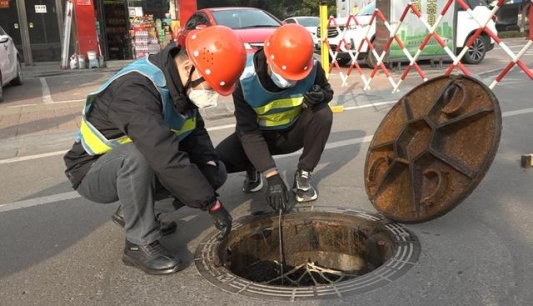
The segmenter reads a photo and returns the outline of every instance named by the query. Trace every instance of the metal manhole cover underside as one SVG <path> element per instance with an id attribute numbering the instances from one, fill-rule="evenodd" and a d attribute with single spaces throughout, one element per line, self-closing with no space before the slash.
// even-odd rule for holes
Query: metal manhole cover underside
<path id="1" fill-rule="evenodd" d="M 477 186 L 488 171 L 495 157 L 499 144 L 502 126 L 501 112 L 498 100 L 492 91 L 480 81 L 468 76 L 444 75 L 420 84 L 400 99 L 390 110 L 380 124 L 370 144 L 365 163 L 365 187 L 370 200 L 375 208 L 387 217 L 398 222 L 422 222 L 431 220 L 446 214 L 462 202 Z"/>
<path id="2" fill-rule="evenodd" d="M 279 284 L 273 285 L 268 282 L 255 282 L 234 273 L 234 267 L 227 268 L 232 264 L 221 265 L 221 261 L 227 261 L 231 241 L 236 241 L 235 234 L 241 232 L 245 232 L 244 239 L 248 239 L 266 230 L 271 230 L 277 234 L 277 224 L 268 220 L 277 220 L 277 216 L 271 214 L 256 216 L 247 216 L 234 221 L 232 235 L 226 241 L 220 242 L 216 240 L 218 231 L 214 230 L 199 245 L 195 254 L 195 263 L 199 273 L 214 285 L 227 292 L 254 298 L 284 300 L 292 301 L 331 298 L 340 298 L 373 290 L 385 286 L 405 274 L 418 260 L 420 252 L 420 245 L 417 238 L 400 224 L 393 223 L 381 215 L 369 213 L 357 210 L 334 207 L 323 207 L 312 206 L 299 208 L 284 217 L 288 220 L 294 219 L 304 223 L 292 225 L 296 230 L 305 231 L 296 227 L 314 222 L 319 225 L 321 236 L 329 232 L 323 228 L 324 224 L 333 223 L 342 220 L 344 226 L 355 228 L 364 227 L 368 224 L 375 224 L 379 230 L 381 237 L 385 237 L 391 246 L 387 251 L 387 259 L 375 269 L 365 274 L 355 277 L 342 278 L 338 281 L 325 284 L 298 286 L 283 286 Z M 352 262 L 344 254 L 338 262 Z M 309 221 L 298 220 L 300 216 L 309 217 Z M 300 239 L 304 244 L 314 239 Z M 271 228 L 264 227 L 265 224 L 272 224 Z M 276 249 L 278 245 L 272 245 L 272 249 Z M 283 247 L 290 252 L 291 247 Z M 340 240 L 346 242 L 346 236 Z M 251 246 L 243 246 L 244 250 Z M 256 250 L 247 250 L 253 253 Z M 288 230 L 283 225 L 284 231 Z M 343 243 L 340 248 L 345 248 Z M 330 232 L 334 232 L 333 226 Z"/>

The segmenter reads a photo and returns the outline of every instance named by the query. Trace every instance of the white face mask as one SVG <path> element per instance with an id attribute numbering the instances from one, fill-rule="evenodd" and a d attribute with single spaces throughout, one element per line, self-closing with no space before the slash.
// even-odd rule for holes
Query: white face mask
<path id="1" fill-rule="evenodd" d="M 285 79 L 281 76 L 277 74 L 272 70 L 271 71 L 271 78 L 275 85 L 280 88 L 287 88 L 292 87 L 296 85 L 297 81 L 290 81 Z"/>
<path id="2" fill-rule="evenodd" d="M 192 89 L 188 96 L 192 103 L 196 105 L 200 109 L 204 109 L 209 108 L 216 107 L 218 103 L 219 94 L 215 91 L 205 89 L 201 84 L 202 89 Z"/>

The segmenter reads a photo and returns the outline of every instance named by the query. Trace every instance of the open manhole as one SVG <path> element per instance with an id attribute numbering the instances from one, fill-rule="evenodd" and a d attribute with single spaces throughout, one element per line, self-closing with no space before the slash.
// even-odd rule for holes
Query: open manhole
<path id="1" fill-rule="evenodd" d="M 200 273 L 214 284 L 229 292 L 259 298 L 267 297 L 290 300 L 322 298 L 338 298 L 375 289 L 393 281 L 409 270 L 418 259 L 420 246 L 416 238 L 401 225 L 392 221 L 409 223 L 424 222 L 437 218 L 449 212 L 463 201 L 483 179 L 496 155 L 501 133 L 501 113 L 498 100 L 488 87 L 476 79 L 466 76 L 444 75 L 428 81 L 416 87 L 399 100 L 386 115 L 375 133 L 367 153 L 364 172 L 366 189 L 369 199 L 380 215 L 351 210 L 321 207 L 298 208 L 292 213 L 282 216 L 281 227 L 277 215 L 250 216 L 237 220 L 229 237 L 221 243 L 216 240 L 218 232 L 214 230 L 198 248 L 196 254 L 196 265 Z"/>
<path id="2" fill-rule="evenodd" d="M 245 217 L 235 221 L 233 230 L 227 239 L 222 242 L 216 240 L 218 232 L 214 231 L 201 243 L 196 252 L 195 258 L 196 266 L 200 273 L 215 285 L 229 292 L 257 298 L 267 297 L 292 301 L 296 300 L 322 298 L 338 298 L 375 289 L 385 285 L 402 275 L 413 266 L 418 259 L 420 248 L 417 238 L 399 224 L 393 223 L 382 217 L 364 212 L 338 208 L 310 207 L 282 216 L 282 230 L 283 250 L 280 252 L 279 217 L 273 214 Z"/>

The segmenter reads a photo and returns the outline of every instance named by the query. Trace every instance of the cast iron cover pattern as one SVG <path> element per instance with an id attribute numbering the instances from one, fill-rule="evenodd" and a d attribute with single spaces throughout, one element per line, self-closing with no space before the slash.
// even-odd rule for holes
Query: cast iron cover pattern
<path id="1" fill-rule="evenodd" d="M 414 88 L 396 103 L 381 122 L 370 144 L 365 163 L 365 187 L 370 200 L 376 209 L 390 219 L 400 222 L 423 222 L 442 216 L 457 206 L 471 193 L 484 177 L 495 157 L 500 142 L 502 119 L 498 100 L 488 87 L 474 78 L 461 75 L 444 75 L 428 81 Z"/>

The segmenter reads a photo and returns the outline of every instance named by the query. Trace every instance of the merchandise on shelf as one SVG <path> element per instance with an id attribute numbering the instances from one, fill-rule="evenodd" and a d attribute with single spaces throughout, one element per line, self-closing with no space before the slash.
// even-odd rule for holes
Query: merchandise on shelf
<path id="1" fill-rule="evenodd" d="M 135 58 L 141 58 L 149 54 L 153 54 L 158 52 L 161 50 L 161 46 L 159 42 L 159 39 L 156 28 L 156 24 L 153 19 L 153 15 L 146 15 L 142 18 L 137 17 L 130 20 L 133 31 L 134 42 L 133 46 L 135 51 Z"/>

